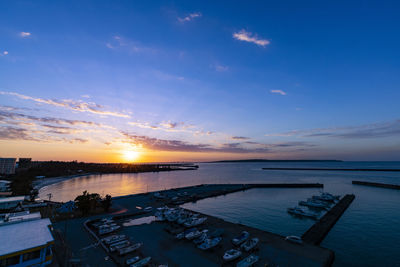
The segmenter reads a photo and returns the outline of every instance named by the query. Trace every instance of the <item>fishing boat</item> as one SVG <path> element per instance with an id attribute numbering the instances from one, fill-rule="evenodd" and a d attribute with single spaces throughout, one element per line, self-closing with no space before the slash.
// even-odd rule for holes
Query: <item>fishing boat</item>
<path id="1" fill-rule="evenodd" d="M 293 207 L 295 208 L 288 208 L 287 211 L 290 214 L 297 216 L 310 218 L 315 219 L 317 219 L 318 216 L 315 213 L 309 212 L 306 211 L 301 208 L 297 207 Z"/>
<path id="2" fill-rule="evenodd" d="M 126 265 L 130 265 L 140 260 L 140 257 L 139 256 L 135 256 L 135 257 L 127 259 L 126 261 Z"/>
<path id="3" fill-rule="evenodd" d="M 236 267 L 246 267 L 251 266 L 256 263 L 259 259 L 259 256 L 257 256 L 253 254 L 251 255 L 237 263 Z"/>
<path id="4" fill-rule="evenodd" d="M 232 243 L 235 245 L 239 245 L 245 241 L 249 238 L 249 233 L 247 231 L 243 231 L 240 235 L 232 239 Z"/>
<path id="5" fill-rule="evenodd" d="M 195 230 L 197 231 L 193 231 L 189 233 L 186 235 L 185 236 L 186 239 L 191 240 L 199 237 L 203 232 L 204 231 Z"/>
<path id="6" fill-rule="evenodd" d="M 120 249 L 118 251 L 120 256 L 127 254 L 136 250 L 140 248 L 143 244 L 144 243 L 137 243 Z"/>
<path id="7" fill-rule="evenodd" d="M 241 248 L 245 251 L 247 252 L 251 250 L 256 247 L 259 241 L 259 239 L 257 238 L 252 238 L 248 240 L 241 245 Z"/>
<path id="8" fill-rule="evenodd" d="M 233 249 L 229 249 L 231 250 L 226 251 L 224 255 L 223 256 L 223 260 L 226 261 L 232 261 L 240 257 L 242 253 L 240 250 Z"/>
<path id="9" fill-rule="evenodd" d="M 217 238 L 210 239 L 206 239 L 205 242 L 204 242 L 197 247 L 202 250 L 207 250 L 212 248 L 216 246 L 221 242 L 222 238 L 220 237 L 215 237 Z"/>
<path id="10" fill-rule="evenodd" d="M 303 242 L 301 238 L 297 236 L 287 236 L 285 239 L 285 240 L 293 243 L 302 244 Z"/>
<path id="11" fill-rule="evenodd" d="M 151 257 L 147 257 L 131 265 L 131 267 L 140 267 L 148 265 L 151 260 Z"/>
<path id="12" fill-rule="evenodd" d="M 101 240 L 107 245 L 109 245 L 113 243 L 119 242 L 126 239 L 126 236 L 124 235 L 113 235 L 106 237 Z"/>

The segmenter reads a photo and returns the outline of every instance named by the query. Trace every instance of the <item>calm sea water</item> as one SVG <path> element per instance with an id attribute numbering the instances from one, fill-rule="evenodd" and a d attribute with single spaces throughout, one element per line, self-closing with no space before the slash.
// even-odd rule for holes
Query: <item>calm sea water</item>
<path id="1" fill-rule="evenodd" d="M 84 190 L 115 196 L 138 193 L 205 183 L 240 183 L 263 182 L 275 183 L 290 182 L 319 182 L 325 185 L 324 190 L 336 194 L 342 195 L 350 193 L 356 194 L 356 199 L 325 238 L 321 246 L 334 250 L 336 254 L 335 266 L 400 266 L 400 191 L 396 190 L 352 185 L 351 180 L 375 181 L 387 183 L 400 184 L 400 173 L 390 172 L 288 171 L 261 170 L 262 167 L 368 168 L 395 168 L 400 169 L 400 162 L 337 162 L 329 163 L 202 163 L 197 171 L 180 171 L 157 173 L 96 175 L 76 178 L 40 189 L 40 196 L 45 199 L 48 193 L 52 193 L 53 200 L 66 201 L 74 198 Z M 215 198 L 202 200 L 195 203 L 186 204 L 185 207 L 216 216 L 232 222 L 240 222 L 244 224 L 283 235 L 301 235 L 313 224 L 313 220 L 293 218 L 286 213 L 286 208 L 297 205 L 297 202 L 318 193 L 321 189 L 253 189 L 248 191 L 231 194 Z"/>

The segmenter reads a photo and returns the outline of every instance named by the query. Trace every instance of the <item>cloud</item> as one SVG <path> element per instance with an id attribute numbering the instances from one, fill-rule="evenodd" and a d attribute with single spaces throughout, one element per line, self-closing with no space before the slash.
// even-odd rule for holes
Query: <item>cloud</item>
<path id="1" fill-rule="evenodd" d="M 8 92 L 0 91 L 0 95 L 8 95 L 15 96 L 21 99 L 34 101 L 38 103 L 46 104 L 54 106 L 66 108 L 74 111 L 91 113 L 99 115 L 110 116 L 121 117 L 126 118 L 130 118 L 129 115 L 117 112 L 104 110 L 104 106 L 91 102 L 76 101 L 67 99 L 58 100 L 54 99 L 46 99 L 34 97 L 29 96 L 13 92 Z"/>
<path id="2" fill-rule="evenodd" d="M 231 139 L 234 140 L 249 140 L 250 138 L 249 137 L 237 136 L 232 136 Z"/>
<path id="3" fill-rule="evenodd" d="M 253 35 L 252 37 L 252 33 L 248 32 L 243 29 L 244 30 L 238 31 L 240 32 L 233 33 L 233 38 L 237 39 L 238 40 L 253 43 L 258 45 L 264 47 L 269 44 L 270 44 L 270 41 L 265 39 L 261 39 L 256 36 L 258 35 Z"/>
<path id="4" fill-rule="evenodd" d="M 214 64 L 216 65 L 213 65 L 213 68 L 218 72 L 225 72 L 229 70 L 229 67 L 227 66 L 222 65 L 218 64 Z"/>
<path id="5" fill-rule="evenodd" d="M 287 93 L 282 90 L 270 90 L 270 92 L 274 94 L 287 95 Z"/>
<path id="6" fill-rule="evenodd" d="M 203 15 L 199 12 L 195 12 L 197 13 L 192 13 L 183 18 L 179 18 L 179 17 L 177 18 L 179 22 L 183 23 L 191 21 L 202 16 Z"/>
<path id="7" fill-rule="evenodd" d="M 196 130 L 192 130 L 197 127 L 191 124 L 187 124 L 183 122 L 174 122 L 168 121 L 166 122 L 157 123 L 141 122 L 128 122 L 129 125 L 145 129 L 159 130 L 167 132 L 184 132 L 194 134 L 200 134 L 200 132 L 206 133 L 202 131 Z"/>
<path id="8" fill-rule="evenodd" d="M 31 33 L 29 32 L 20 32 L 20 36 L 23 38 L 26 38 L 31 36 Z"/>
<path id="9" fill-rule="evenodd" d="M 319 128 L 304 130 L 295 130 L 287 132 L 275 134 L 266 134 L 266 136 L 285 136 L 289 137 L 294 136 L 307 137 L 305 138 L 322 137 L 336 138 L 347 139 L 363 139 L 376 138 L 393 137 L 400 136 L 400 119 L 388 122 L 381 122 L 362 125 L 342 127 L 323 128 Z"/>
<path id="10" fill-rule="evenodd" d="M 7 51 L 3 51 L 2 55 L 8 55 L 10 53 Z"/>
<path id="11" fill-rule="evenodd" d="M 36 140 L 29 135 L 29 131 L 27 129 L 21 128 L 12 127 L 8 126 L 9 127 L 0 127 L 0 140 Z"/>
<path id="12" fill-rule="evenodd" d="M 129 53 L 144 53 L 155 54 L 158 52 L 155 48 L 145 46 L 136 41 L 132 40 L 116 35 L 117 36 L 113 36 L 111 40 L 105 44 L 106 47 L 113 50 L 117 50 L 117 49 L 125 51 Z"/>

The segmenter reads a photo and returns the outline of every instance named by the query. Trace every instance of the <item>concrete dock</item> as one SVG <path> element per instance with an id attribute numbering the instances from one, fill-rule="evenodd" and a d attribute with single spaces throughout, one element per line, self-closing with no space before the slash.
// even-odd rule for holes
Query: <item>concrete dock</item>
<path id="1" fill-rule="evenodd" d="M 358 168 L 351 168 L 353 169 L 347 168 L 271 168 L 267 167 L 269 168 L 261 168 L 264 170 L 281 170 L 300 171 L 365 171 L 384 172 L 400 172 L 400 169 L 378 169 Z"/>
<path id="2" fill-rule="evenodd" d="M 400 190 L 400 185 L 391 184 L 379 183 L 374 182 L 358 181 L 352 181 L 352 184 L 358 185 L 362 185 L 369 186 L 385 188 L 392 189 Z"/>
<path id="3" fill-rule="evenodd" d="M 304 242 L 316 245 L 319 245 L 330 230 L 334 226 L 337 221 L 349 206 L 355 198 L 355 195 L 351 194 L 346 195 L 332 208 L 321 218 L 302 235 L 302 238 Z"/>

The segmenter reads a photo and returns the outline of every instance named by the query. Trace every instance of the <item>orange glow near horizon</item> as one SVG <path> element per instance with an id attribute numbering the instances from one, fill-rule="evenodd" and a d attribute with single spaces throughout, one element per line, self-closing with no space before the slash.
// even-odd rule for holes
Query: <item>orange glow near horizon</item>
<path id="1" fill-rule="evenodd" d="M 127 162 L 133 162 L 137 161 L 140 156 L 140 152 L 133 150 L 126 150 L 122 152 L 123 156 L 123 160 Z"/>

